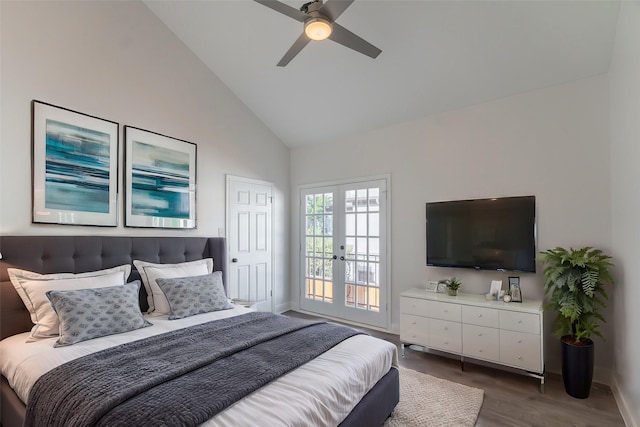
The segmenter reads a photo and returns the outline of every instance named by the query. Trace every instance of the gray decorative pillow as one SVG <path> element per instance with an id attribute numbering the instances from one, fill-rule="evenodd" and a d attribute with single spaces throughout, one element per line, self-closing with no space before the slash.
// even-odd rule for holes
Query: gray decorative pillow
<path id="1" fill-rule="evenodd" d="M 138 280 L 122 286 L 117 286 L 88 289 L 60 291 L 50 290 L 46 294 L 58 316 L 60 324 L 60 338 L 55 342 L 54 347 L 66 346 L 80 342 L 104 336 L 122 333 L 152 325 L 142 315 L 139 304 L 139 297 L 140 281 Z"/>
<path id="2" fill-rule="evenodd" d="M 233 304 L 230 304 L 224 290 L 221 271 L 217 271 L 206 275 L 176 278 L 159 278 L 155 281 L 164 293 L 169 303 L 171 309 L 170 320 L 180 319 L 185 317 L 208 312 L 224 310 L 233 308 Z"/>

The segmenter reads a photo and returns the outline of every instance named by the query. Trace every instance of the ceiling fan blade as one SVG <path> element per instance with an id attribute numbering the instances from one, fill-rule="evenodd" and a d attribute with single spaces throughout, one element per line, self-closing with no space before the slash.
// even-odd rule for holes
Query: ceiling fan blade
<path id="1" fill-rule="evenodd" d="M 382 51 L 378 48 L 338 24 L 334 22 L 333 25 L 333 30 L 329 38 L 335 42 L 359 52 L 372 58 L 376 58 Z"/>
<path id="2" fill-rule="evenodd" d="M 328 17 L 331 21 L 335 21 L 353 2 L 355 0 L 328 0 L 319 10 L 320 13 Z"/>
<path id="3" fill-rule="evenodd" d="M 278 63 L 277 66 L 284 67 L 310 42 L 309 36 L 308 38 L 304 32 L 300 36 L 289 49 Z"/>
<path id="4" fill-rule="evenodd" d="M 283 14 L 292 18 L 303 23 L 309 16 L 303 12 L 288 5 L 280 2 L 276 0 L 254 0 L 254 1 Z"/>

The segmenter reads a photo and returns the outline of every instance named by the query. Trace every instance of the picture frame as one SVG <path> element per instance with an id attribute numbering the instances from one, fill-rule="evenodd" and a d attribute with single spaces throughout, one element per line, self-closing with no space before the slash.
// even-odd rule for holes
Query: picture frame
<path id="1" fill-rule="evenodd" d="M 500 291 L 502 288 L 502 284 L 503 284 L 502 280 L 492 280 L 491 283 L 489 294 L 493 296 L 495 300 L 499 298 Z"/>
<path id="2" fill-rule="evenodd" d="M 116 227 L 118 223 L 118 176 L 119 124 L 115 122 L 32 99 L 32 223 Z"/>
<path id="3" fill-rule="evenodd" d="M 125 207 L 125 227 L 141 227 L 187 229 L 196 229 L 196 184 L 197 146 L 193 143 L 130 126 L 125 126 L 125 189 L 124 193 Z"/>
<path id="4" fill-rule="evenodd" d="M 518 302 L 522 303 L 522 293 L 520 285 L 520 277 L 509 277 L 509 293 L 511 297 L 511 302 Z"/>
<path id="5" fill-rule="evenodd" d="M 439 293 L 446 293 L 448 288 L 446 283 L 443 279 L 442 281 L 439 281 L 437 285 L 437 289 L 436 292 Z"/>
<path id="6" fill-rule="evenodd" d="M 424 285 L 424 289 L 428 292 L 434 292 L 434 293 L 438 291 L 438 281 L 429 281 Z"/>

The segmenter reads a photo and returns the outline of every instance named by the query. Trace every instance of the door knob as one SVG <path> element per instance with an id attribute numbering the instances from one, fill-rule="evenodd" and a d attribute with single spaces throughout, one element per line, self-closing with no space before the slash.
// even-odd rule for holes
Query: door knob
<path id="1" fill-rule="evenodd" d="M 337 259 L 337 255 L 333 255 L 332 259 L 333 258 L 335 261 Z"/>
<path id="2" fill-rule="evenodd" d="M 345 259 L 345 257 L 344 256 L 340 256 L 340 260 L 344 261 Z"/>
<path id="3" fill-rule="evenodd" d="M 232 262 L 235 263 L 239 262 L 238 261 L 238 259 L 236 258 L 232 258 Z"/>

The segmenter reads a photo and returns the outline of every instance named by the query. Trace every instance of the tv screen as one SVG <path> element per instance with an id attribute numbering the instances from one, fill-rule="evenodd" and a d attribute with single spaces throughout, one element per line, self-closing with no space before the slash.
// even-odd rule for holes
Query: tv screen
<path id="1" fill-rule="evenodd" d="M 426 262 L 428 266 L 434 266 L 529 272 L 535 272 L 536 240 L 535 219 L 535 196 L 485 199 L 426 203 Z"/>

